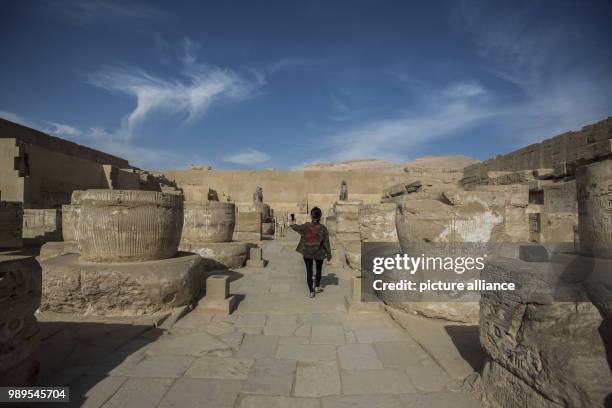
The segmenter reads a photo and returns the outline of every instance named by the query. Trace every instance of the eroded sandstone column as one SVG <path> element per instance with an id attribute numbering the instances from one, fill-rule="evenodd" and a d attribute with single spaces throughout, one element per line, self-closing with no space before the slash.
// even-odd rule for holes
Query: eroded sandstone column
<path id="1" fill-rule="evenodd" d="M 124 190 L 87 190 L 80 195 L 80 213 L 77 228 L 77 240 L 82 260 L 98 262 L 121 262 L 158 260 L 172 257 L 177 253 L 183 225 L 183 195 L 146 191 Z"/>
<path id="2" fill-rule="evenodd" d="M 186 203 L 184 207 L 184 222 L 181 241 L 181 245 L 193 243 L 208 243 L 231 242 L 236 222 L 235 211 L 235 204 L 215 201 L 210 201 L 202 204 L 196 203 Z"/>
<path id="3" fill-rule="evenodd" d="M 578 201 L 579 223 L 579 235 L 582 248 L 595 257 L 606 258 L 612 258 L 612 158 L 578 168 L 576 177 Z"/>

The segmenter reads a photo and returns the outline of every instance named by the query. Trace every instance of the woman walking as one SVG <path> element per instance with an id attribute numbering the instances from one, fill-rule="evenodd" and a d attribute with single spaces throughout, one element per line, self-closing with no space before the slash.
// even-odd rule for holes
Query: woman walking
<path id="1" fill-rule="evenodd" d="M 315 292 L 322 292 L 320 285 L 323 262 L 326 258 L 329 262 L 332 257 L 328 230 L 320 221 L 322 216 L 322 212 L 318 207 L 314 207 L 310 212 L 312 221 L 304 224 L 291 224 L 291 228 L 300 234 L 300 240 L 298 245 L 296 251 L 302 254 L 306 266 L 307 276 L 307 283 L 310 293 L 311 298 L 315 297 Z M 316 272 L 314 286 L 313 283 L 313 262 L 316 266 Z"/>

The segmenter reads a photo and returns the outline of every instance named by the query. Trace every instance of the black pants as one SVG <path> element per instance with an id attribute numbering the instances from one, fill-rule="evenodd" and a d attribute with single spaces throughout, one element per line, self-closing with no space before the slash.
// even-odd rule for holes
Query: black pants
<path id="1" fill-rule="evenodd" d="M 316 264 L 315 286 L 320 286 L 321 276 L 322 272 L 323 260 L 316 260 L 309 258 L 304 257 L 304 261 L 306 265 L 307 273 L 307 282 L 310 292 L 314 291 L 312 279 L 313 277 L 313 260 Z"/>

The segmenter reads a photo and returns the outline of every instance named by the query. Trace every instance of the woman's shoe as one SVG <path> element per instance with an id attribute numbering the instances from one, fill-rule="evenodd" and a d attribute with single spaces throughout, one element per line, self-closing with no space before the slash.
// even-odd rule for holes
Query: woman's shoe
<path id="1" fill-rule="evenodd" d="M 310 298 L 314 298 L 315 296 L 315 292 L 313 291 L 314 292 L 310 292 L 309 296 Z"/>
<path id="2" fill-rule="evenodd" d="M 323 288 L 322 288 L 319 286 L 318 285 L 315 289 L 316 294 L 317 293 L 319 293 L 323 292 Z"/>

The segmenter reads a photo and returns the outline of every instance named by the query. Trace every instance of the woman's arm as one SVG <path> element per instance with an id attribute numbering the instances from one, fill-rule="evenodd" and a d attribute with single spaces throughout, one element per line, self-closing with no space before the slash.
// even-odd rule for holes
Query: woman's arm
<path id="1" fill-rule="evenodd" d="M 302 224 L 290 224 L 290 227 L 301 235 L 303 233 L 304 225 Z"/>

